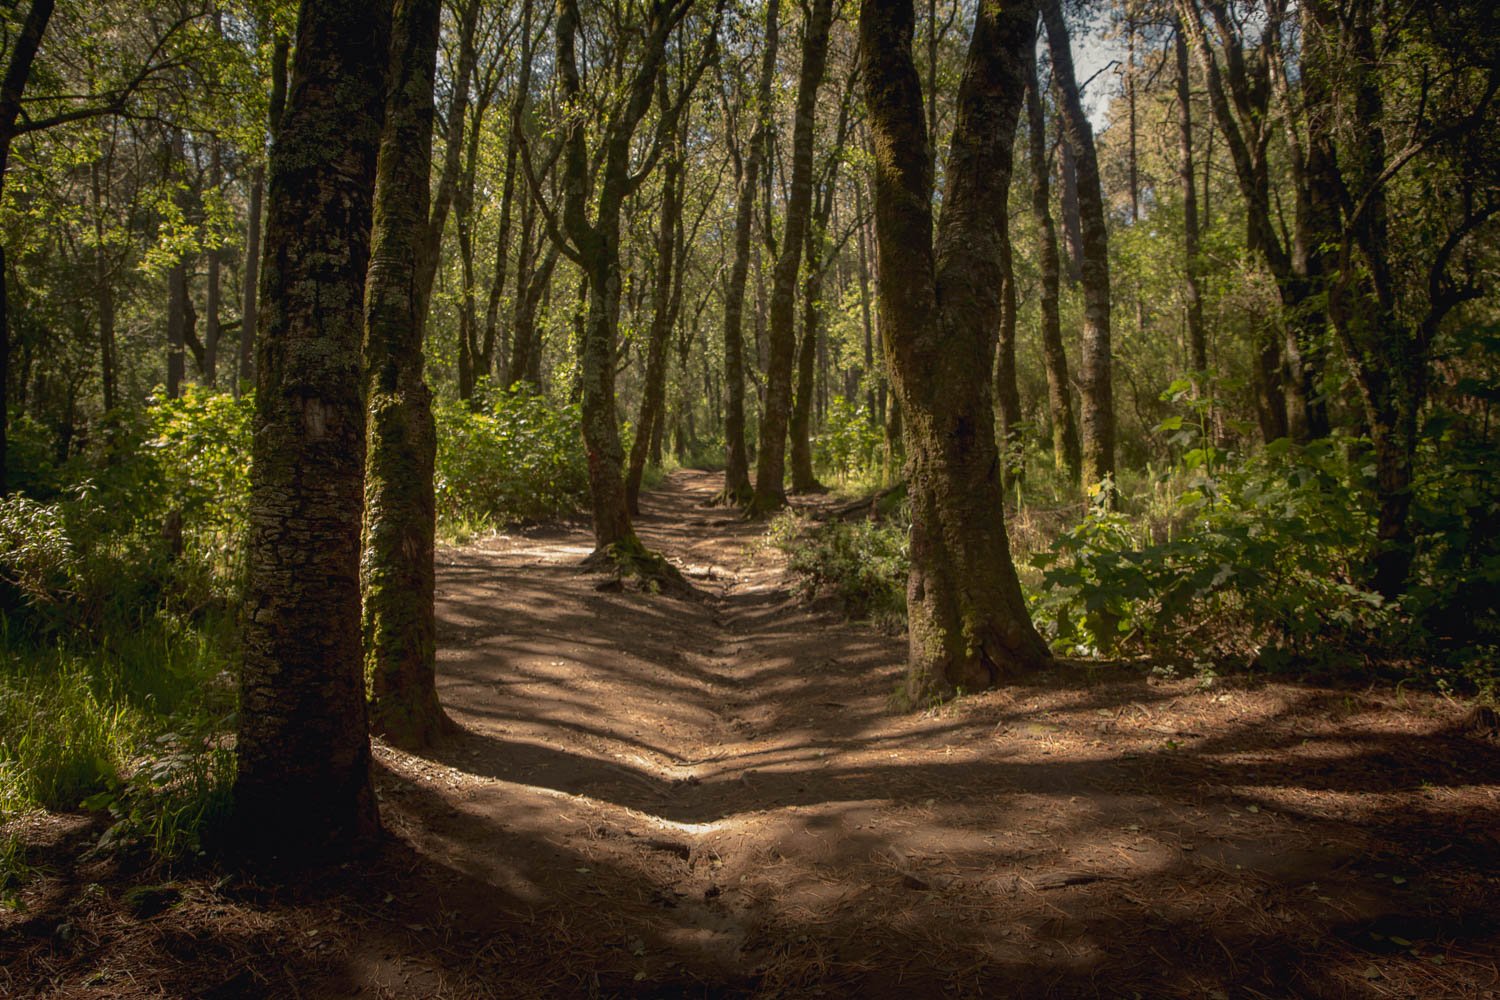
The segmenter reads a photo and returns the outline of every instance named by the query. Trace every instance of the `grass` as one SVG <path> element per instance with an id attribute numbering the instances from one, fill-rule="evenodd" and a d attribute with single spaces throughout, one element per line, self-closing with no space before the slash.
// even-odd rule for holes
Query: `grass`
<path id="1" fill-rule="evenodd" d="M 234 763 L 224 740 L 236 699 L 232 680 L 233 622 L 213 617 L 192 625 L 159 615 L 133 629 L 116 629 L 89 646 L 76 642 L 39 647 L 16 641 L 0 628 L 0 818 L 37 809 L 109 811 L 114 821 L 104 842 L 120 845 L 139 844 L 164 861 L 202 848 L 202 833 L 227 808 Z M 23 869 L 16 846 L 0 843 L 0 884 L 16 883 Z"/>

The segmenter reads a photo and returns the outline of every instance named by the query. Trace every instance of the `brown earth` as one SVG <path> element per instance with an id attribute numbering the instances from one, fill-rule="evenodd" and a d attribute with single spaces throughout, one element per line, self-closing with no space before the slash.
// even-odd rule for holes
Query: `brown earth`
<path id="1" fill-rule="evenodd" d="M 0 915 L 0 995 L 65 997 L 920 996 L 1051 997 L 1497 997 L 1500 980 L 1500 747 L 1492 730 L 1467 724 L 1462 704 L 1386 688 L 1346 690 L 1232 679 L 1210 683 L 1152 677 L 1138 667 L 1061 667 L 1034 681 L 907 715 L 889 710 L 904 644 L 799 598 L 758 528 L 709 505 L 718 477 L 681 471 L 647 499 L 640 533 L 683 568 L 697 596 L 650 594 L 577 569 L 590 547 L 586 524 L 570 523 L 504 535 L 439 555 L 440 688 L 462 734 L 428 756 L 377 746 L 378 784 L 390 840 L 375 858 L 287 888 L 200 870 L 167 882 L 116 861 L 77 859 L 98 824 L 82 816 L 30 818 L 31 857 L 48 871 L 24 890 L 24 910 Z M 126 896 L 142 880 L 161 890 Z"/>

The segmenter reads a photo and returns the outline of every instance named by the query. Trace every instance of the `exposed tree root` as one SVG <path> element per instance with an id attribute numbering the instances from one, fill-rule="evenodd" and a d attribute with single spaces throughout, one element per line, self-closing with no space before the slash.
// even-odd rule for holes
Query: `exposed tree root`
<path id="1" fill-rule="evenodd" d="M 611 573 L 615 584 L 622 586 L 629 580 L 636 581 L 640 588 L 648 591 L 695 598 L 701 596 L 697 590 L 665 556 L 646 547 L 633 535 L 626 539 L 597 549 L 583 561 L 582 568 L 586 570 Z"/>

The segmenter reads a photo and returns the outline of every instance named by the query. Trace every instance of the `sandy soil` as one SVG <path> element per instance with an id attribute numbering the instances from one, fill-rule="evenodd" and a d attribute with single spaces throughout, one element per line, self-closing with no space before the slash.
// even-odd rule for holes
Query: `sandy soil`
<path id="1" fill-rule="evenodd" d="M 718 477 L 681 471 L 646 499 L 640 534 L 685 570 L 695 596 L 645 593 L 578 570 L 591 539 L 582 521 L 517 532 L 439 555 L 440 693 L 463 734 L 423 757 L 377 745 L 377 781 L 390 840 L 377 857 L 289 888 L 218 873 L 145 874 L 113 860 L 79 860 L 79 846 L 98 831 L 87 817 L 31 817 L 28 838 L 48 872 L 25 890 L 25 910 L 0 916 L 0 996 L 368 997 L 606 996 L 1497 997 L 1500 981 L 1500 740 L 1452 701 L 1383 689 L 1337 690 L 1280 683 L 1162 681 L 1137 668 L 1062 667 L 1035 681 L 908 715 L 889 711 L 905 643 L 839 617 L 826 603 L 800 601 L 757 527 L 709 505 Z M 161 892 L 127 896 L 143 880 Z"/>

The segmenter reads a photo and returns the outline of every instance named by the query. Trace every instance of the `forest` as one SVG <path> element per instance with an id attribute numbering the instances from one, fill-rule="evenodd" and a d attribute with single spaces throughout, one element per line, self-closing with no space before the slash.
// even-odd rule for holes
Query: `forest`
<path id="1" fill-rule="evenodd" d="M 0 997 L 1495 997 L 1500 989 L 1500 6 L 1476 0 L 402 0 L 4 0 L 0 29 Z"/>

